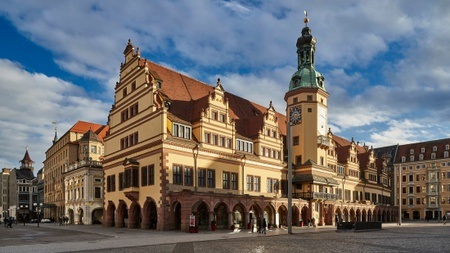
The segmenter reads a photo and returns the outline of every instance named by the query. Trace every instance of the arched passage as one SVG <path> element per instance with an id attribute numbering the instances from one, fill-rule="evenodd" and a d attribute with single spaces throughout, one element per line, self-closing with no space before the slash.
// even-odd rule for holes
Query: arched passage
<path id="1" fill-rule="evenodd" d="M 244 213 L 245 207 L 241 204 L 237 204 L 233 209 L 233 218 L 234 228 L 242 228 L 246 227 L 243 225 L 246 224 L 245 215 L 245 211 Z"/>
<path id="2" fill-rule="evenodd" d="M 128 215 L 126 203 L 124 201 L 120 201 L 117 210 L 115 226 L 119 228 L 127 226 L 128 220 Z"/>
<path id="3" fill-rule="evenodd" d="M 302 220 L 305 225 L 308 225 L 308 223 L 307 223 L 310 218 L 310 210 L 305 204 L 302 209 L 301 214 Z"/>
<path id="4" fill-rule="evenodd" d="M 141 208 L 139 204 L 137 202 L 133 202 L 130 207 L 130 210 L 128 222 L 128 228 L 139 228 L 142 220 L 141 212 Z"/>
<path id="5" fill-rule="evenodd" d="M 300 214 L 300 212 L 297 206 L 292 206 L 292 225 L 295 226 L 299 226 Z"/>
<path id="6" fill-rule="evenodd" d="M 68 211 L 69 217 L 69 224 L 74 224 L 74 217 L 75 217 L 73 209 L 69 209 Z"/>
<path id="7" fill-rule="evenodd" d="M 274 226 L 275 224 L 275 216 L 274 207 L 270 205 L 267 205 L 264 210 L 263 217 L 264 218 L 266 219 L 267 226 L 270 227 Z"/>
<path id="8" fill-rule="evenodd" d="M 365 222 L 367 221 L 367 214 L 365 209 L 363 209 L 362 212 L 362 221 Z"/>
<path id="9" fill-rule="evenodd" d="M 337 208 L 335 212 L 335 217 L 337 217 L 336 222 L 342 222 L 343 220 L 342 213 L 340 209 L 341 208 Z"/>
<path id="10" fill-rule="evenodd" d="M 199 230 L 208 230 L 209 226 L 209 209 L 205 202 L 201 201 L 202 202 L 197 202 L 192 208 L 192 212 L 194 215 L 195 216 L 196 224 Z"/>
<path id="11" fill-rule="evenodd" d="M 343 222 L 348 222 L 349 220 L 349 214 L 347 209 L 345 208 L 343 211 Z"/>
<path id="12" fill-rule="evenodd" d="M 182 221 L 181 214 L 181 203 L 177 201 L 178 202 L 173 203 L 172 207 L 173 209 L 173 215 L 172 219 L 174 223 L 173 225 L 173 229 L 176 230 L 181 230 L 181 219 Z"/>
<path id="13" fill-rule="evenodd" d="M 102 224 L 103 216 L 103 209 L 101 208 L 97 208 L 92 211 L 92 215 L 91 220 L 92 220 L 92 224 Z"/>
<path id="14" fill-rule="evenodd" d="M 219 229 L 228 229 L 228 209 L 226 204 L 222 202 L 216 206 L 215 210 L 215 214 L 216 228 Z"/>
<path id="15" fill-rule="evenodd" d="M 142 219 L 141 228 L 148 229 L 156 229 L 158 220 L 156 204 L 154 200 L 150 198 L 147 198 L 146 202 L 144 203 L 143 210 L 143 214 Z"/>
<path id="16" fill-rule="evenodd" d="M 357 209 L 356 212 L 356 221 L 359 222 L 361 221 L 361 213 L 360 209 Z"/>
<path id="17" fill-rule="evenodd" d="M 283 205 L 281 205 L 281 207 L 280 205 L 278 209 L 279 219 L 279 225 L 282 226 L 287 226 L 287 207 Z"/>

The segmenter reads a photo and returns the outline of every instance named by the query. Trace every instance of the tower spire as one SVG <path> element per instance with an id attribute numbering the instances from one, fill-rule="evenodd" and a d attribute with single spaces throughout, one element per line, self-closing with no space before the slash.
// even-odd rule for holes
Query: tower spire
<path id="1" fill-rule="evenodd" d="M 53 143 L 54 145 L 57 141 L 58 140 L 57 135 L 57 121 L 52 122 L 53 125 L 55 125 L 55 135 L 54 136 Z"/>

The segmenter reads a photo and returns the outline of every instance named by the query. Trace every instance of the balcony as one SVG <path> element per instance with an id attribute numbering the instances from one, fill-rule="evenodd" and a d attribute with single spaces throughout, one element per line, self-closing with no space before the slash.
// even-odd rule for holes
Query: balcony
<path id="1" fill-rule="evenodd" d="M 293 198 L 299 198 L 309 200 L 313 199 L 318 200 L 337 200 L 338 198 L 338 194 L 334 194 L 321 192 L 305 192 L 301 193 L 293 193 Z"/>
<path id="2" fill-rule="evenodd" d="M 65 171 L 66 173 L 70 171 L 85 167 L 100 168 L 102 168 L 102 163 L 98 161 L 90 161 L 80 160 L 82 161 L 75 162 L 72 164 L 68 165 L 65 167 Z"/>
<path id="3" fill-rule="evenodd" d="M 320 135 L 319 135 L 317 140 L 319 141 L 317 143 L 319 147 L 324 148 L 329 148 L 331 145 L 331 140 L 328 136 Z"/>

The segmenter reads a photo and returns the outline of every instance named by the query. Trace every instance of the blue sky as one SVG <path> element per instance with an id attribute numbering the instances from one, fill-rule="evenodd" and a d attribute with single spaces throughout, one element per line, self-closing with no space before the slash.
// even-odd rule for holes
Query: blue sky
<path id="1" fill-rule="evenodd" d="M 197 1 L 122 1 L 118 0 L 102 1 L 31 1 L 3 0 L 0 6 L 0 89 L 0 167 L 17 168 L 27 145 L 37 170 L 42 168 L 46 150 L 51 146 L 54 133 L 52 122 L 57 121 L 58 135 L 62 135 L 78 120 L 105 124 L 113 98 L 123 51 L 129 38 L 139 48 L 143 57 L 212 85 L 220 77 L 225 90 L 266 106 L 272 101 L 277 111 L 285 112 L 284 94 L 288 90 L 290 77 L 296 70 L 296 41 L 303 26 L 304 10 L 308 10 L 312 32 L 316 39 L 316 69 L 324 75 L 329 97 L 329 124 L 334 134 L 376 147 L 445 138 L 449 138 L 450 108 L 450 1 L 389 1 L 391 0 L 356 1 L 307 1 L 289 0 L 267 1 Z"/>

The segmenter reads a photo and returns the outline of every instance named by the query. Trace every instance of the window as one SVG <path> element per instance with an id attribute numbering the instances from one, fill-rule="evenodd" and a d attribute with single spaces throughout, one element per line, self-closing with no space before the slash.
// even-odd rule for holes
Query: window
<path id="1" fill-rule="evenodd" d="M 448 144 L 445 145 L 445 150 L 449 150 L 450 149 L 450 145 Z"/>
<path id="2" fill-rule="evenodd" d="M 310 113 L 312 112 L 312 108 L 307 108 L 307 112 Z"/>
<path id="3" fill-rule="evenodd" d="M 247 184 L 247 191 L 253 191 L 253 176 L 249 175 L 247 175 L 246 186 Z"/>
<path id="4" fill-rule="evenodd" d="M 147 186 L 148 184 L 148 168 L 149 167 L 145 166 L 141 168 L 141 186 Z"/>
<path id="5" fill-rule="evenodd" d="M 421 153 L 425 153 L 425 148 L 421 148 Z"/>
<path id="6" fill-rule="evenodd" d="M 173 131 L 172 135 L 175 137 L 178 137 L 186 139 L 191 139 L 191 128 L 190 126 L 182 125 L 177 123 L 173 123 Z"/>
<path id="7" fill-rule="evenodd" d="M 138 111 L 138 103 L 136 103 L 129 108 L 130 112 L 130 117 L 133 117 L 137 115 Z"/>
<path id="8" fill-rule="evenodd" d="M 261 188 L 260 190 L 261 186 L 260 188 L 261 184 L 261 177 L 257 176 L 255 176 L 254 179 L 254 191 L 259 192 L 260 192 Z"/>
<path id="9" fill-rule="evenodd" d="M 207 187 L 211 188 L 215 188 L 215 170 L 209 169 L 207 171 Z"/>
<path id="10" fill-rule="evenodd" d="M 136 90 L 136 81 L 134 81 L 131 85 L 131 90 L 134 91 Z"/>
<path id="11" fill-rule="evenodd" d="M 150 166 L 145 166 L 141 168 L 141 185 L 143 186 L 154 185 L 154 165 L 148 165 Z"/>
<path id="12" fill-rule="evenodd" d="M 128 113 L 128 109 L 124 110 L 121 112 L 121 122 L 122 122 L 126 121 L 129 117 Z"/>
<path id="13" fill-rule="evenodd" d="M 424 156 L 422 155 L 424 154 L 420 154 L 419 157 L 419 161 L 422 161 Z"/>
<path id="14" fill-rule="evenodd" d="M 119 190 L 123 190 L 124 188 L 124 174 L 125 173 L 121 172 L 119 174 Z"/>
<path id="15" fill-rule="evenodd" d="M 92 153 L 96 154 L 97 152 L 97 146 L 93 145 L 91 147 L 91 153 Z"/>
<path id="16" fill-rule="evenodd" d="M 206 187 L 206 169 L 199 169 L 198 172 L 198 186 L 201 187 Z"/>
<path id="17" fill-rule="evenodd" d="M 236 190 L 238 189 L 238 173 L 231 173 L 231 189 Z"/>
<path id="18" fill-rule="evenodd" d="M 247 152 L 249 153 L 253 153 L 253 143 L 249 141 L 245 141 L 240 139 L 236 139 L 236 149 L 239 151 Z"/>
<path id="19" fill-rule="evenodd" d="M 94 198 L 96 198 L 100 199 L 101 197 L 101 187 L 94 187 Z"/>
<path id="20" fill-rule="evenodd" d="M 297 103 L 298 102 L 298 98 L 296 97 L 294 98 L 293 99 L 293 103 Z"/>
<path id="21" fill-rule="evenodd" d="M 230 189 L 230 172 L 223 172 L 223 189 Z"/>
<path id="22" fill-rule="evenodd" d="M 210 138 L 211 140 L 211 134 L 209 132 L 205 132 L 204 137 L 205 140 L 203 141 L 206 143 L 210 143 L 211 142 Z"/>
<path id="23" fill-rule="evenodd" d="M 307 95 L 307 101 L 309 102 L 313 100 L 313 99 L 312 95 Z"/>
<path id="24" fill-rule="evenodd" d="M 123 91 L 123 97 L 127 96 L 128 92 L 127 94 L 127 88 L 124 88 Z"/>
<path id="25" fill-rule="evenodd" d="M 406 157 L 404 156 L 401 157 L 401 162 L 406 162 Z"/>
<path id="26" fill-rule="evenodd" d="M 414 176 L 415 175 L 411 174 L 409 176 L 409 182 L 414 182 Z"/>
<path id="27" fill-rule="evenodd" d="M 226 122 L 226 115 L 224 114 L 220 114 L 220 116 L 219 121 L 222 122 Z"/>
<path id="28" fill-rule="evenodd" d="M 413 162 L 414 160 L 414 155 L 411 155 L 410 157 L 410 161 Z"/>
<path id="29" fill-rule="evenodd" d="M 444 158 L 449 158 L 449 153 L 450 152 L 446 151 L 444 153 Z"/>
<path id="30" fill-rule="evenodd" d="M 213 109 L 211 116 L 212 114 L 212 119 L 214 120 L 218 120 L 218 112 L 214 110 Z"/>
<path id="31" fill-rule="evenodd" d="M 298 146 L 299 144 L 299 136 L 294 136 L 293 139 L 293 146 Z"/>
<path id="32" fill-rule="evenodd" d="M 193 168 L 191 167 L 185 167 L 184 170 L 184 184 L 187 186 L 192 186 L 193 184 Z"/>
<path id="33" fill-rule="evenodd" d="M 436 153 L 431 153 L 431 159 L 436 159 Z"/>
<path id="34" fill-rule="evenodd" d="M 178 165 L 173 165 L 173 184 L 183 185 L 183 175 L 182 166 Z"/>
<path id="35" fill-rule="evenodd" d="M 107 177 L 107 192 L 114 192 L 115 190 L 115 175 L 111 175 Z"/>
<path id="36" fill-rule="evenodd" d="M 410 149 L 410 154 L 414 154 L 414 149 Z"/>
<path id="37" fill-rule="evenodd" d="M 413 194 L 414 192 L 414 187 L 410 186 L 412 187 L 409 187 L 409 194 Z"/>
<path id="38" fill-rule="evenodd" d="M 433 151 L 436 152 L 437 150 L 437 146 L 433 146 Z"/>

